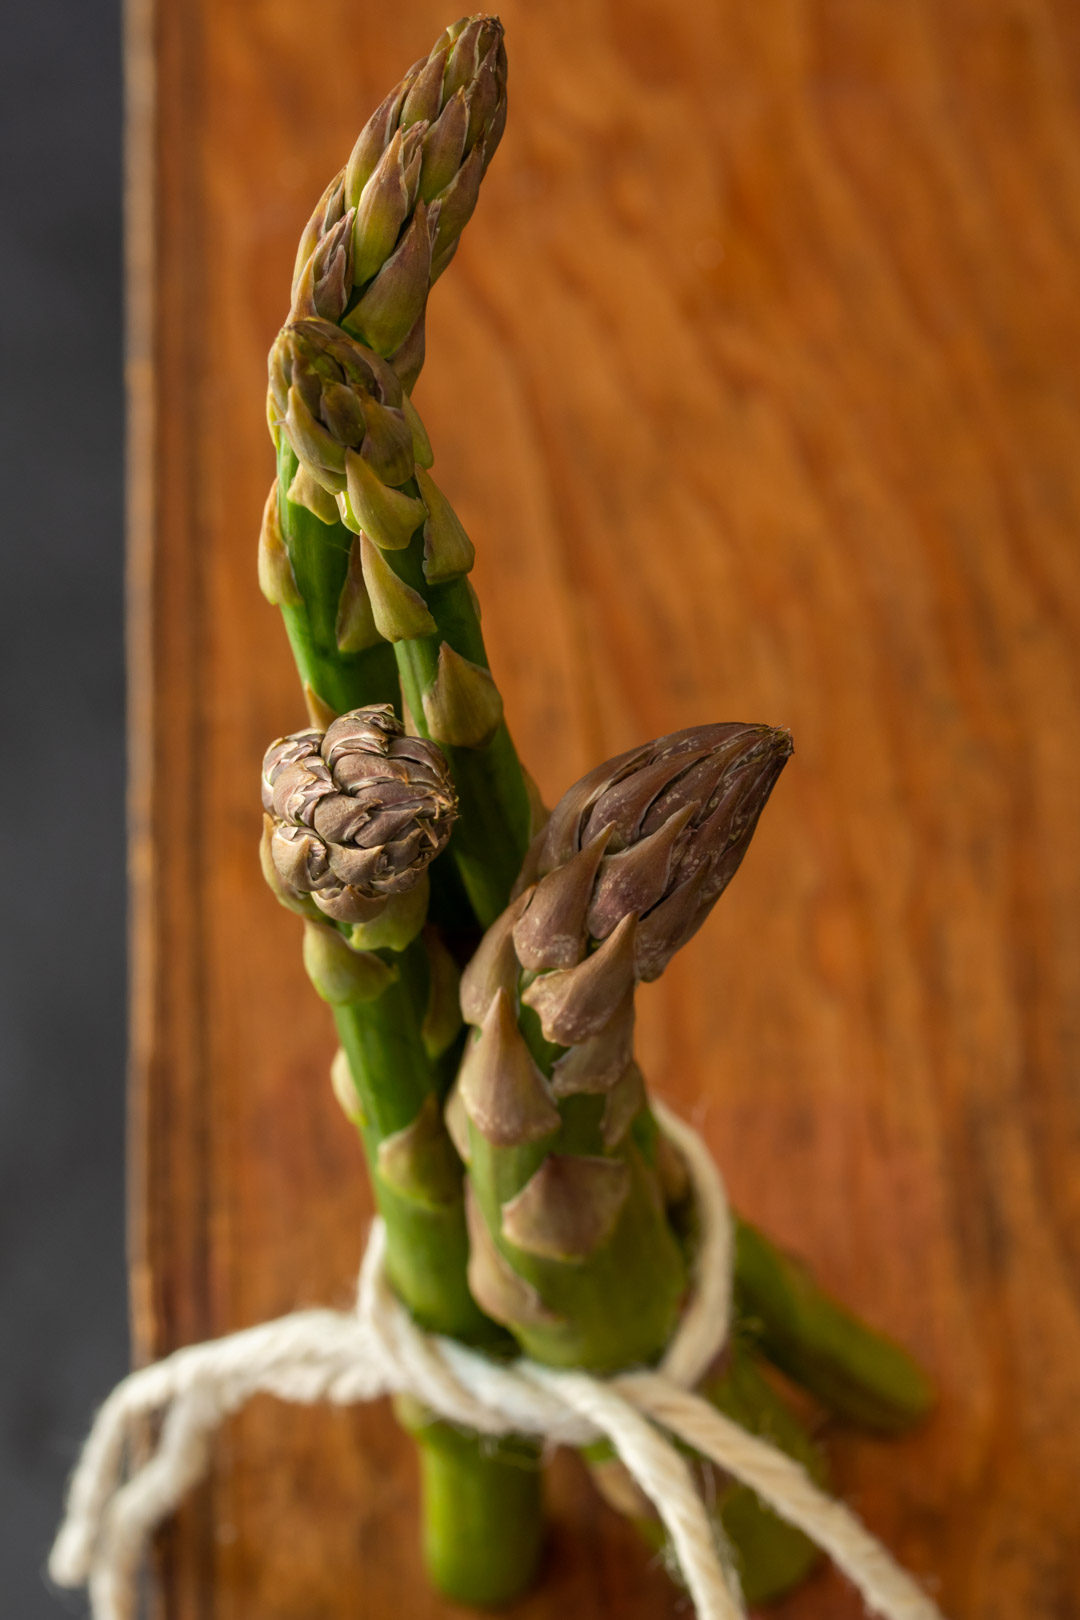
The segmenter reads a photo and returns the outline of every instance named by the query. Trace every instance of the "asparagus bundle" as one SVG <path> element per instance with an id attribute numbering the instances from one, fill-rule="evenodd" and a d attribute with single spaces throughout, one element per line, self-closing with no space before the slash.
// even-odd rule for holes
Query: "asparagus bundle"
<path id="1" fill-rule="evenodd" d="M 379 107 L 316 208 L 298 250 L 289 318 L 271 349 L 268 415 L 278 463 L 260 534 L 259 584 L 282 611 L 313 726 L 272 744 L 264 763 L 264 873 L 279 900 L 304 918 L 304 961 L 317 992 L 331 1004 L 341 1045 L 332 1076 L 339 1100 L 361 1135 L 387 1239 L 388 1276 L 421 1325 L 502 1355 L 519 1345 L 540 1361 L 607 1371 L 658 1359 L 678 1317 L 694 1255 L 694 1216 L 676 1152 L 655 1125 L 633 1049 L 634 994 L 699 927 L 738 866 L 791 742 L 770 727 L 707 726 L 658 740 L 597 768 L 564 796 L 546 827 L 507 730 L 468 578 L 474 547 L 432 475 L 433 450 L 410 394 L 423 362 L 426 295 L 452 257 L 505 123 L 506 62 L 499 22 L 478 16 L 452 25 Z M 716 1404 L 818 1469 L 816 1450 L 757 1369 L 762 1354 L 838 1411 L 877 1428 L 900 1429 L 924 1411 L 929 1391 L 909 1359 L 834 1304 L 760 1233 L 741 1225 L 737 1253 L 738 1333 L 706 1391 Z M 425 1494 L 424 1546 L 432 1578 L 454 1598 L 499 1603 L 531 1580 L 541 1541 L 538 1447 L 523 1441 L 480 1442 L 403 1400 L 398 1413 L 420 1442 Z M 790 1586 L 812 1562 L 810 1545 L 743 1491 L 715 1481 L 716 1504 L 752 1597 Z M 659 1527 L 613 1459 L 599 1450 L 589 1459 L 604 1493 L 656 1541 Z"/>

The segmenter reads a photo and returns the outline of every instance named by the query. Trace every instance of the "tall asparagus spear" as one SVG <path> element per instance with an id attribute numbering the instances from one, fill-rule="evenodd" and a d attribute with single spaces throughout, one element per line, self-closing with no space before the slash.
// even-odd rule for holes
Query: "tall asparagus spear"
<path id="1" fill-rule="evenodd" d="M 294 275 L 290 321 L 313 317 L 343 326 L 377 360 L 389 360 L 400 385 L 390 408 L 403 408 L 423 445 L 427 439 L 401 388 L 411 390 L 423 362 L 426 301 L 429 287 L 450 261 L 475 205 L 481 180 L 499 142 L 506 117 L 506 63 L 501 24 L 492 16 L 462 19 L 444 31 L 427 57 L 414 65 L 366 123 L 347 163 L 326 189 L 300 240 Z M 398 701 L 396 687 L 390 695 L 390 657 L 365 605 L 356 549 L 332 501 L 306 473 L 275 422 L 270 423 L 279 457 L 279 479 L 268 503 L 260 549 L 260 578 L 268 598 L 280 605 L 315 716 L 325 719 L 363 702 Z M 433 584 L 444 583 L 462 569 L 430 566 Z M 417 458 L 430 466 L 429 449 Z"/>
<path id="2" fill-rule="evenodd" d="M 452 256 L 505 121 L 505 56 L 498 21 L 475 17 L 452 26 L 391 94 L 364 128 L 347 166 L 326 191 L 300 243 L 293 288 L 292 321 L 315 321 L 327 346 L 340 319 L 365 338 L 363 370 L 371 428 L 356 446 L 366 474 L 393 476 L 393 456 L 411 434 L 418 461 L 430 464 L 425 435 L 401 384 L 412 386 L 423 359 L 424 306 L 428 287 Z M 266 840 L 264 864 L 282 898 L 310 915 L 304 955 L 322 993 L 332 1002 L 343 1046 L 333 1070 L 337 1092 L 364 1136 L 388 1233 L 390 1271 L 401 1295 L 425 1324 L 475 1340 L 493 1332 L 467 1294 L 461 1206 L 404 1196 L 390 1173 L 418 1155 L 434 1182 L 449 1181 L 447 1146 L 430 1100 L 444 1088 L 457 1026 L 455 964 L 431 931 L 392 958 L 388 950 L 352 952 L 344 939 L 311 915 L 317 902 L 283 886 Z M 272 421 L 279 472 L 266 506 L 259 552 L 259 582 L 270 601 L 280 605 L 313 723 L 323 730 L 334 716 L 366 704 L 402 705 L 396 659 L 377 624 L 362 565 L 362 542 L 318 480 L 302 465 L 288 434 Z M 429 1569 L 438 1586 L 464 1601 L 499 1602 L 527 1583 L 537 1562 L 541 1523 L 536 1450 L 509 1442 L 493 1448 L 410 1411 L 402 1413 L 419 1438 L 424 1478 L 424 1539 Z M 456 930 L 473 925 L 473 909 L 445 860 L 435 869 L 436 913 Z M 519 822 L 523 821 L 520 771 L 504 734 L 493 752 Z M 506 836 L 496 816 L 491 842 L 511 848 L 505 862 L 512 879 L 526 835 Z M 409 917 L 416 922 L 425 897 L 421 883 L 411 893 Z M 429 541 L 440 514 L 425 518 Z M 469 543 L 455 530 L 458 553 Z"/>

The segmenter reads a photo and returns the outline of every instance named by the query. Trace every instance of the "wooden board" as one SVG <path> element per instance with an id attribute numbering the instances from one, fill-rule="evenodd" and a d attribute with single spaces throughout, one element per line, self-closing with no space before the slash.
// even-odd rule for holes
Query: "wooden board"
<path id="1" fill-rule="evenodd" d="M 549 799 L 599 757 L 700 718 L 789 723 L 798 747 L 741 875 L 705 932 L 642 1002 L 642 1059 L 655 1085 L 702 1124 L 742 1207 L 808 1256 L 829 1284 L 924 1356 L 940 1383 L 940 1410 L 922 1435 L 894 1446 L 837 1433 L 832 1448 L 838 1487 L 959 1620 L 1066 1620 L 1080 1591 L 1080 1103 L 1078 1099 L 1080 570 L 1079 9 L 1068 0 L 780 0 L 753 7 L 730 0 L 506 0 L 512 120 L 461 253 L 434 295 L 419 404 L 435 442 L 438 473 L 475 539 L 489 645 L 516 736 Z M 313 1302 L 348 1300 L 369 1209 L 358 1150 L 327 1086 L 330 1026 L 301 973 L 296 927 L 262 887 L 256 857 L 258 760 L 268 739 L 303 720 L 283 633 L 254 584 L 254 542 L 272 461 L 263 419 L 264 355 L 281 317 L 298 230 L 368 111 L 450 17 L 436 1 L 132 0 L 134 1079 L 134 1302 L 140 1358 Z M 213 1482 L 165 1539 L 160 1569 L 169 1620 L 429 1620 L 452 1612 L 426 1590 L 416 1559 L 414 1463 L 387 1410 L 295 1412 L 263 1402 L 222 1436 Z M 550 1580 L 513 1615 L 675 1616 L 681 1602 L 567 1460 L 556 1469 Z M 859 1602 L 827 1572 L 780 1614 L 851 1620 Z"/>

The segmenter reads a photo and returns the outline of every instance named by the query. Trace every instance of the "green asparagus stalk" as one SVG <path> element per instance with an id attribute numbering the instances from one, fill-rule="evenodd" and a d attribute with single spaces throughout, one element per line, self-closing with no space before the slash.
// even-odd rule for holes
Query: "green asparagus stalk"
<path id="1" fill-rule="evenodd" d="M 752 1492 L 733 1485 L 709 1470 L 708 1490 L 714 1513 L 737 1559 L 744 1600 L 750 1608 L 771 1601 L 800 1583 L 817 1561 L 813 1550 L 802 1536 L 777 1534 L 777 1520 Z M 726 1416 L 793 1456 L 818 1483 L 826 1483 L 823 1455 L 762 1373 L 741 1331 L 737 1331 L 726 1355 L 704 1382 L 700 1392 Z M 668 1555 L 666 1532 L 655 1507 L 608 1445 L 598 1444 L 585 1453 L 593 1480 L 609 1505 L 632 1521 L 645 1542 L 659 1554 Z"/>
<path id="2" fill-rule="evenodd" d="M 462 1011 L 474 1028 L 448 1108 L 448 1123 L 468 1166 L 469 1278 L 474 1297 L 539 1362 L 608 1372 L 658 1361 L 672 1334 L 687 1286 L 687 1261 L 665 1209 L 657 1136 L 633 1053 L 634 990 L 639 980 L 655 978 L 701 923 L 736 870 L 791 746 L 786 732 L 733 724 L 695 728 L 632 751 L 590 773 L 563 797 L 529 854 L 519 895 L 487 935 L 462 978 Z M 754 1597 L 771 1596 L 805 1574 L 817 1557 L 807 1539 L 763 1508 L 743 1487 L 714 1483 L 719 1518 Z M 820 1462 L 807 1435 L 748 1364 L 749 1350 L 731 1352 L 707 1389 L 709 1397 L 819 1470 Z M 634 1496 L 615 1458 L 594 1457 L 607 1495 Z M 649 1534 L 659 1533 L 650 1515 L 634 1513 Z"/>
<path id="3" fill-rule="evenodd" d="M 463 1257 L 465 1249 L 460 1165 L 439 1119 L 441 1089 L 437 1053 L 424 1044 L 430 974 L 420 933 L 426 912 L 427 867 L 446 843 L 456 809 L 445 761 L 431 743 L 401 735 L 401 725 L 387 706 L 342 715 L 323 734 L 313 729 L 281 739 L 268 750 L 262 767 L 268 867 L 278 896 L 305 916 L 304 962 L 317 991 L 333 1008 L 356 1091 L 348 1110 L 361 1131 L 387 1227 L 389 1270 L 401 1297 L 419 1319 L 441 1331 L 483 1338 L 486 1324 L 465 1290 L 463 1276 L 452 1293 L 441 1275 L 442 1245 Z M 441 1236 L 442 1244 L 423 1237 L 429 1225 Z"/>
<path id="4" fill-rule="evenodd" d="M 779 1252 L 763 1233 L 743 1222 L 739 1223 L 735 1278 L 740 1302 L 763 1355 L 837 1415 L 879 1432 L 899 1433 L 926 1417 L 934 1396 L 924 1373 L 903 1349 L 865 1324 L 819 1289 L 804 1266 Z M 732 825 L 740 828 L 736 839 L 717 860 L 713 876 L 679 888 L 652 909 L 638 932 L 637 976 L 654 978 L 676 948 L 693 934 L 741 859 L 761 808 L 751 799 L 733 814 Z M 585 842 L 602 829 L 595 804 L 583 823 L 580 806 L 589 807 L 611 767 L 601 766 L 569 791 L 531 851 L 522 881 L 579 858 Z M 663 763 L 649 763 L 646 750 L 638 750 L 612 763 L 625 772 L 641 771 L 647 793 L 653 779 L 648 772 L 665 770 Z M 674 805 L 668 825 L 678 835 L 676 800 L 654 801 L 644 828 L 655 830 L 661 810 Z M 699 765 L 685 776 L 680 792 L 688 795 L 703 772 L 707 781 L 710 765 Z M 675 925 L 671 946 L 650 947 L 649 930 L 661 939 L 667 925 Z M 625 818 L 617 797 L 608 789 L 599 800 L 605 816 L 613 804 Z M 655 1128 L 646 1108 L 639 1119 L 639 1133 L 654 1138 Z M 658 1146 L 668 1164 L 675 1149 L 660 1139 Z M 634 806 L 633 789 L 625 780 L 618 790 Z M 647 839 L 631 860 L 642 862 L 649 847 Z M 548 954 L 531 959 L 531 967 L 553 958 Z M 625 826 L 615 836 L 626 839 Z"/>
<path id="5" fill-rule="evenodd" d="M 446 844 L 457 807 L 449 774 L 437 745 L 407 736 L 388 705 L 347 713 L 322 733 L 313 729 L 281 739 L 268 749 L 263 769 L 264 869 L 278 898 L 305 918 L 304 961 L 316 990 L 332 1006 L 342 1047 L 334 1066 L 334 1088 L 363 1140 L 377 1203 L 387 1230 L 387 1272 L 397 1293 L 422 1326 L 498 1352 L 506 1337 L 485 1317 L 467 1287 L 462 1168 L 442 1121 L 442 1102 L 451 1071 L 443 1056 L 453 1049 L 458 1027 L 455 968 L 437 939 L 421 935 L 426 911 L 427 869 Z M 462 1602 L 502 1602 L 529 1582 L 540 1552 L 539 1469 L 535 1449 L 511 1440 L 493 1449 L 472 1435 L 447 1436 L 443 1426 L 422 1419 L 414 1403 L 402 1415 L 420 1443 L 425 1494 L 425 1546 L 434 1580 Z M 491 1558 L 472 1537 L 479 1522 L 500 1539 Z"/>
<path id="6" fill-rule="evenodd" d="M 348 162 L 327 188 L 301 239 L 295 268 L 290 326 L 313 319 L 331 351 L 331 332 L 354 337 L 364 360 L 365 432 L 344 431 L 353 464 L 345 501 L 326 471 L 342 472 L 340 451 L 319 477 L 327 446 L 310 419 L 319 404 L 301 382 L 285 432 L 286 403 L 271 396 L 271 427 L 278 453 L 278 482 L 268 507 L 260 553 L 260 576 L 269 599 L 280 603 L 315 722 L 366 702 L 400 701 L 384 639 L 396 643 L 406 701 L 417 729 L 450 749 L 462 808 L 454 852 L 473 909 L 483 927 L 503 908 L 532 831 L 529 792 L 502 717 L 501 700 L 488 670 L 475 604 L 466 579 L 473 548 L 430 475 L 430 446 L 407 397 L 422 366 L 427 290 L 453 256 L 506 120 L 506 63 L 501 24 L 481 15 L 452 25 L 388 96 L 363 129 Z M 402 418 L 414 432 L 417 466 L 403 464 Z M 407 554 L 388 562 L 385 552 L 405 544 L 416 533 Z M 354 374 L 329 381 L 355 384 Z"/>
<path id="7" fill-rule="evenodd" d="M 821 1288 L 805 1263 L 779 1249 L 761 1230 L 736 1216 L 734 1270 L 736 1314 L 742 1335 L 775 1367 L 820 1402 L 834 1416 L 885 1436 L 903 1433 L 924 1419 L 934 1403 L 934 1390 L 924 1371 L 902 1347 L 861 1320 Z M 655 1141 L 668 1215 L 686 1245 L 692 1243 L 695 1223 L 688 1171 L 677 1148 L 652 1120 L 647 1127 Z"/>
<path id="8" fill-rule="evenodd" d="M 480 17 L 453 24 L 368 121 L 344 170 L 327 189 L 300 243 L 293 283 L 292 320 L 344 321 L 375 364 L 368 372 L 370 429 L 358 445 L 365 472 L 391 476 L 398 414 L 414 437 L 417 459 L 430 463 L 424 432 L 401 386 L 411 388 L 423 362 L 426 290 L 452 257 L 505 120 L 505 58 L 499 22 Z M 432 1095 L 440 1095 L 454 1064 L 457 968 L 434 932 L 391 959 L 387 947 L 361 953 L 368 968 L 377 961 L 393 975 L 376 994 L 346 993 L 354 964 L 327 928 L 308 932 L 306 957 L 323 965 L 322 990 L 334 1004 L 343 1053 L 335 1065 L 336 1088 L 363 1134 L 389 1236 L 388 1266 L 398 1291 L 425 1324 L 481 1341 L 492 1332 L 467 1294 L 460 1216 L 402 1199 L 388 1181 L 385 1144 L 417 1126 L 388 1107 L 395 1097 L 422 1098 L 426 1131 Z M 279 471 L 265 514 L 258 567 L 264 593 L 281 608 L 314 725 L 325 728 L 335 715 L 368 704 L 402 705 L 395 653 L 378 626 L 365 579 L 364 540 L 305 467 L 286 434 L 272 421 Z M 537 1560 L 540 1530 L 537 1453 L 512 1443 L 492 1449 L 465 1435 L 446 1445 L 439 1426 L 406 1418 L 420 1440 L 425 1493 L 425 1548 L 435 1584 L 464 1601 L 498 1602 L 526 1585 Z M 432 916 L 455 935 L 474 926 L 472 905 L 444 860 L 433 871 Z M 494 755 L 512 791 L 520 788 L 520 771 L 504 737 Z M 476 779 L 463 783 L 469 824 L 478 820 Z M 445 1167 L 445 1146 L 436 1139 L 420 1155 Z M 417 884 L 411 918 L 418 918 L 424 895 Z M 266 839 L 264 864 L 280 888 Z"/>
<path id="9" fill-rule="evenodd" d="M 764 1356 L 838 1417 L 883 1435 L 904 1433 L 927 1416 L 934 1402 L 933 1385 L 913 1358 L 886 1335 L 876 1332 L 818 1286 L 805 1264 L 777 1249 L 764 1233 L 743 1219 L 736 1228 L 735 1290 L 739 1314 Z"/>

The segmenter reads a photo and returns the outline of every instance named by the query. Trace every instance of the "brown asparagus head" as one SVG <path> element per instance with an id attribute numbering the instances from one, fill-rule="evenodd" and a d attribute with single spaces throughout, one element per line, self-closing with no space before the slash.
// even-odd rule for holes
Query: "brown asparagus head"
<path id="1" fill-rule="evenodd" d="M 261 785 L 264 806 L 274 822 L 269 854 L 284 891 L 310 895 L 322 913 L 338 922 L 371 923 L 391 898 L 409 892 L 447 842 L 456 812 L 456 801 L 447 764 L 441 750 L 428 740 L 406 736 L 389 706 L 381 705 L 352 711 L 335 720 L 324 734 L 312 728 L 280 739 L 266 751 Z"/>
<path id="2" fill-rule="evenodd" d="M 768 796 L 793 749 L 789 733 L 771 727 L 733 723 L 696 727 L 661 738 L 611 760 L 584 777 L 563 796 L 527 858 L 520 887 L 536 886 L 514 930 L 515 948 L 524 967 L 540 973 L 576 968 L 599 943 L 609 941 L 634 916 L 633 955 L 635 978 L 657 978 L 673 955 L 698 929 L 742 860 Z"/>

